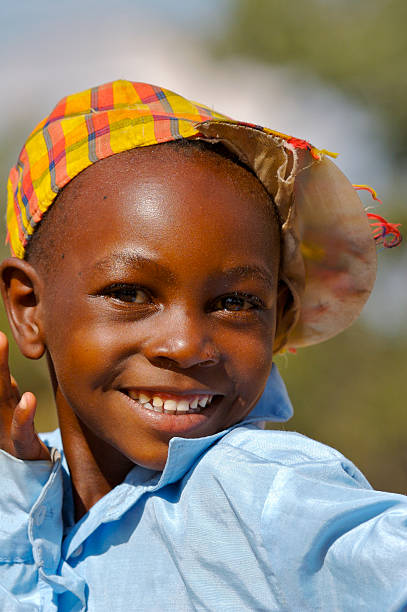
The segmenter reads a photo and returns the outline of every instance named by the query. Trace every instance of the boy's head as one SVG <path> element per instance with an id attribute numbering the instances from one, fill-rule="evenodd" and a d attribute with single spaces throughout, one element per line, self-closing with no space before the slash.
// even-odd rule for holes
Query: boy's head
<path id="1" fill-rule="evenodd" d="M 244 167 L 206 147 L 163 145 L 122 152 L 90 166 L 65 187 L 28 250 L 27 261 L 15 261 L 5 271 L 9 308 L 16 337 L 22 351 L 29 357 L 36 357 L 46 347 L 62 418 L 72 418 L 71 410 L 91 431 L 134 462 L 159 469 L 165 461 L 169 438 L 175 435 L 190 437 L 210 435 L 243 419 L 257 401 L 270 372 L 277 314 L 283 315 L 286 292 L 279 290 L 280 228 L 270 197 L 255 176 Z M 189 408 L 184 416 L 153 412 L 149 404 L 170 401 L 169 410 Z M 191 412 L 190 406 L 206 400 L 211 404 L 202 411 Z M 137 400 L 142 392 L 150 401 L 142 407 Z"/>
<path id="2" fill-rule="evenodd" d="M 62 101 L 25 146 L 9 185 L 9 235 L 16 257 L 8 259 L 2 266 L 2 290 L 14 335 L 25 356 L 38 359 L 46 350 L 61 418 L 70 427 L 79 422 L 83 432 L 136 463 L 161 469 L 165 462 L 169 439 L 175 435 L 190 437 L 209 435 L 244 419 L 260 396 L 271 368 L 273 350 L 309 343 L 334 334 L 358 313 L 372 285 L 374 273 L 374 243 L 355 194 L 333 164 L 316 160 L 321 155 L 306 143 L 233 122 L 193 103 L 180 115 L 183 98 L 155 88 L 148 86 L 119 82 L 89 93 L 92 105 L 86 113 L 86 91 L 80 99 Z M 139 98 L 144 95 L 137 115 L 122 101 L 130 85 Z M 331 211 L 326 209 L 343 191 L 353 201 Z M 27 169 L 41 145 L 32 143 L 40 132 L 45 149 Z M 321 243 L 321 224 L 331 217 L 328 235 Z M 122 100 L 108 107 L 109 92 Z M 79 131 L 87 125 L 87 140 Z M 178 141 L 178 136 L 202 140 Z M 86 160 L 78 150 L 86 146 Z M 340 218 L 344 227 L 333 228 Z"/>

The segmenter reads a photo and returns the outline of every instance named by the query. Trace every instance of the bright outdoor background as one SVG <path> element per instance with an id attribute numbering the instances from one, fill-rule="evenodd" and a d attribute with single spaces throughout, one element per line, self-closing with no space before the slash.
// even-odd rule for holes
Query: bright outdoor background
<path id="1" fill-rule="evenodd" d="M 0 187 L 4 205 L 7 174 L 29 132 L 63 95 L 117 78 L 151 82 L 174 90 L 239 119 L 263 124 L 308 140 L 319 147 L 339 152 L 338 164 L 353 182 L 374 185 L 385 204 L 376 210 L 407 228 L 406 190 L 407 182 L 407 38 L 405 34 L 407 4 L 406 0 L 246 0 L 76 0 L 62 1 L 46 0 L 3 1 L 0 8 L 1 95 L 0 100 Z M 407 413 L 405 406 L 407 371 L 407 249 L 402 246 L 395 250 L 378 250 L 379 270 L 377 286 L 359 322 L 336 339 L 277 360 L 290 392 L 297 415 L 284 428 L 296 430 L 338 448 L 361 468 L 376 488 L 407 492 Z M 12 347 L 12 369 L 23 390 L 33 390 L 39 398 L 38 428 L 43 431 L 57 425 L 44 362 L 28 362 Z M 10 336 L 4 313 L 0 312 L 0 326 Z M 8 251 L 0 245 L 1 257 Z M 367 207 L 374 202 L 363 198 Z M 4 236 L 3 214 L 0 228 Z"/>

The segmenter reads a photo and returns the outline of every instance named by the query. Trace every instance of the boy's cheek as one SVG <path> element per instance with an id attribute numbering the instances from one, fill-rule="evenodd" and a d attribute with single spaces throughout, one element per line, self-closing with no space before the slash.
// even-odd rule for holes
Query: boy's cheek
<path id="1" fill-rule="evenodd" d="M 239 371 L 242 381 L 246 378 L 252 379 L 253 375 L 256 378 L 266 373 L 266 377 L 271 368 L 273 356 L 273 345 L 274 337 L 269 328 L 262 328 L 258 332 L 249 334 L 240 334 L 235 336 L 229 342 L 225 340 L 223 348 L 225 354 L 233 364 L 235 369 Z"/>
<path id="2" fill-rule="evenodd" d="M 50 340 L 47 346 L 55 361 L 65 361 L 70 360 L 72 367 L 101 362 L 105 363 L 110 353 L 114 356 L 115 352 L 119 349 L 121 337 L 120 330 L 112 326 L 108 326 L 104 324 L 95 324 L 83 316 L 81 322 L 64 319 L 64 327 L 55 332 L 51 327 Z"/>
<path id="3" fill-rule="evenodd" d="M 114 334 L 109 334 L 108 330 L 94 329 L 85 325 L 75 330 L 71 330 L 68 325 L 66 334 L 60 334 L 47 346 L 58 386 L 63 390 L 64 395 L 69 394 L 89 393 L 93 390 L 104 385 L 111 374 L 115 364 L 115 339 Z"/>

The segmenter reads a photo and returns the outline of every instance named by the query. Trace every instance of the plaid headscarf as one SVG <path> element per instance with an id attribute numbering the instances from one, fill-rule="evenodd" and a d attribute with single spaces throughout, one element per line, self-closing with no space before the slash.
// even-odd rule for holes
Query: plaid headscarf
<path id="1" fill-rule="evenodd" d="M 137 147 L 146 146 L 182 138 L 190 138 L 197 134 L 196 124 L 209 119 L 227 119 L 222 115 L 204 106 L 195 104 L 172 92 L 149 84 L 120 80 L 64 97 L 48 117 L 39 123 L 26 142 L 21 152 L 16 166 L 11 170 L 8 183 L 8 206 L 7 215 L 8 237 L 13 255 L 24 258 L 25 247 L 36 226 L 61 189 L 73 178 L 92 163 L 117 153 Z"/>

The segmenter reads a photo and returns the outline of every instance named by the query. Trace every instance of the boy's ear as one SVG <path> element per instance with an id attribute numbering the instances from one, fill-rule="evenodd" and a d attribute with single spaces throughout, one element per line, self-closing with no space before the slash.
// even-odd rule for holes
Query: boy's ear
<path id="1" fill-rule="evenodd" d="M 11 257 L 2 262 L 0 269 L 0 285 L 2 296 L 13 335 L 23 355 L 32 359 L 38 359 L 44 354 L 45 348 L 42 331 L 41 310 L 41 294 L 42 282 L 36 270 L 26 261 Z"/>
<path id="2" fill-rule="evenodd" d="M 298 301 L 296 297 L 286 281 L 280 278 L 278 286 L 277 308 L 276 317 L 276 330 L 273 349 L 274 354 L 278 353 L 284 346 L 286 344 L 288 335 L 291 329 L 296 322 L 298 317 Z"/>

